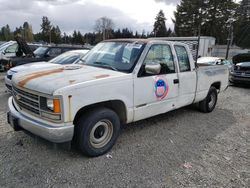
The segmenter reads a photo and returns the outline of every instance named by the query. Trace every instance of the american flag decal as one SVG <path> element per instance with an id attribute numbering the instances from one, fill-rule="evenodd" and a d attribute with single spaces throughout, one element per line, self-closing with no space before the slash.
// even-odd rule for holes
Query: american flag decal
<path id="1" fill-rule="evenodd" d="M 164 99 L 166 96 L 168 92 L 168 86 L 164 80 L 160 79 L 158 79 L 155 84 L 155 94 L 158 99 Z"/>

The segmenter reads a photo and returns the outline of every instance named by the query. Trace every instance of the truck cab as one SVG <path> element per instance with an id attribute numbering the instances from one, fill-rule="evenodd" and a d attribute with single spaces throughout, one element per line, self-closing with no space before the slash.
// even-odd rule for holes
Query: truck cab
<path id="1" fill-rule="evenodd" d="M 31 70 L 27 73 L 22 72 L 14 75 L 12 80 L 13 94 L 8 103 L 9 107 L 8 119 L 11 126 L 16 130 L 25 129 L 36 135 L 56 143 L 66 142 L 74 140 L 84 154 L 91 156 L 102 155 L 111 149 L 118 137 L 121 125 L 151 117 L 160 114 L 194 103 L 198 104 L 200 110 L 204 112 L 211 112 L 215 108 L 218 93 L 226 89 L 228 84 L 228 68 L 224 66 L 212 66 L 196 67 L 189 49 L 187 45 L 180 43 L 157 40 L 137 39 L 117 39 L 102 42 L 97 45 L 75 65 L 60 65 L 40 70 Z"/>

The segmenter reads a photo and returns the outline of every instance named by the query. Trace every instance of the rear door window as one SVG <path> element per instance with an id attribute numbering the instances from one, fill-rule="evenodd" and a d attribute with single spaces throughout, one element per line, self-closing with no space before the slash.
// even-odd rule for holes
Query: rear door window
<path id="1" fill-rule="evenodd" d="M 62 53 L 61 49 L 59 48 L 52 48 L 48 51 L 48 55 L 52 57 L 54 57 Z"/>
<path id="2" fill-rule="evenodd" d="M 186 48 L 183 46 L 181 46 L 175 45 L 175 49 L 177 56 L 179 66 L 180 70 L 180 72 L 186 72 L 191 70 L 190 65 L 188 54 Z"/>

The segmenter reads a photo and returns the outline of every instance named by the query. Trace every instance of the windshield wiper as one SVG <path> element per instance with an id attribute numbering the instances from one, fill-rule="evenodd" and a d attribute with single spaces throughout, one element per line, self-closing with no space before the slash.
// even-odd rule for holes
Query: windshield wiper
<path id="1" fill-rule="evenodd" d="M 112 69 L 113 70 L 118 71 L 118 69 L 117 69 L 111 65 L 107 63 L 101 62 L 95 62 L 92 64 L 101 65 L 101 67 L 106 68 Z"/>

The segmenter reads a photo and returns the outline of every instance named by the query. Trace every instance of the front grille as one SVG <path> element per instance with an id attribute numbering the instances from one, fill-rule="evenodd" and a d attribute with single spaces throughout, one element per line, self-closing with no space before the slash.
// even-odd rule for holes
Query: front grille
<path id="1" fill-rule="evenodd" d="M 21 90 L 14 86 L 12 86 L 12 91 L 15 101 L 20 108 L 21 110 L 25 110 L 34 114 L 39 115 L 40 115 L 40 111 L 39 106 L 40 106 L 39 101 L 39 96 L 23 90 Z"/>
<path id="2" fill-rule="evenodd" d="M 250 72 L 250 67 L 249 67 L 235 66 L 235 70 L 238 71 L 245 71 Z"/>

